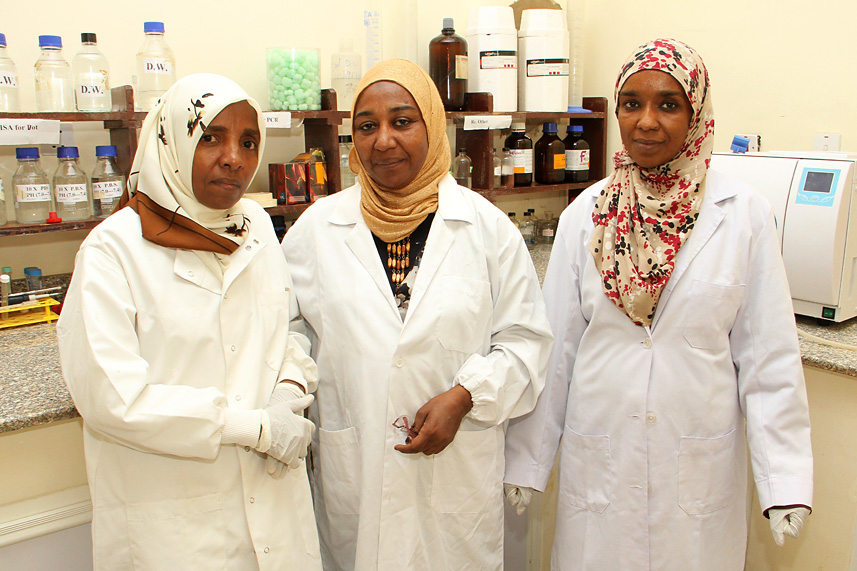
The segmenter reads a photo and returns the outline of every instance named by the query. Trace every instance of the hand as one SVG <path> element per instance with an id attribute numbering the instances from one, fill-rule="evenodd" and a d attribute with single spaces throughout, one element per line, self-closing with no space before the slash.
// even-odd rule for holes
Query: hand
<path id="1" fill-rule="evenodd" d="M 771 530 L 775 541 L 778 546 L 783 546 L 785 541 L 785 534 L 797 539 L 803 524 L 809 516 L 810 512 L 808 508 L 801 506 L 792 506 L 790 507 L 773 507 L 768 510 Z"/>
<path id="2" fill-rule="evenodd" d="M 452 442 L 465 415 L 469 412 L 473 405 L 470 393 L 462 385 L 457 385 L 451 389 L 431 399 L 418 410 L 412 428 L 416 434 L 408 444 L 395 446 L 395 450 L 404 453 L 412 454 L 421 452 L 427 455 L 437 454 L 443 450 Z"/>
<path id="3" fill-rule="evenodd" d="M 266 469 L 269 475 L 278 480 L 284 478 L 291 467 L 270 455 L 266 455 Z"/>
<path id="4" fill-rule="evenodd" d="M 277 383 L 269 399 L 267 406 L 272 406 L 281 403 L 301 399 L 307 396 L 302 387 L 293 381 L 285 380 Z"/>
<path id="5" fill-rule="evenodd" d="M 298 399 L 289 400 L 268 406 L 263 413 L 268 416 L 270 435 L 270 445 L 265 449 L 261 449 L 267 438 L 261 438 L 258 450 L 293 468 L 300 466 L 301 462 L 306 455 L 315 427 L 313 423 L 297 413 L 303 410 L 311 404 L 314 398 L 311 394 Z M 272 464 L 268 464 L 269 471 Z"/>
<path id="6" fill-rule="evenodd" d="M 515 486 L 511 484 L 504 484 L 504 488 L 506 497 L 510 506 L 515 507 L 518 515 L 522 515 L 530 503 L 532 496 L 534 490 L 532 488 Z"/>

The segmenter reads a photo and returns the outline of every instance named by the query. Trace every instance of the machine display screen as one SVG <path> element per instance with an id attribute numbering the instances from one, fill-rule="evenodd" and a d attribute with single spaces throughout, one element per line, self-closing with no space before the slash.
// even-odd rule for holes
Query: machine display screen
<path id="1" fill-rule="evenodd" d="M 830 193 L 834 179 L 834 172 L 807 171 L 804 185 L 802 190 L 808 192 Z"/>

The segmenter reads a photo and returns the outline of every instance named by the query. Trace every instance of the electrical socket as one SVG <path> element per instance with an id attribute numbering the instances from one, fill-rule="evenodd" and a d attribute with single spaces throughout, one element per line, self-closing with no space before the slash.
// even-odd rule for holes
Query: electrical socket
<path id="1" fill-rule="evenodd" d="M 735 135 L 745 137 L 750 140 L 749 141 L 747 152 L 761 152 L 761 136 L 758 134 L 748 134 L 740 133 Z"/>
<path id="2" fill-rule="evenodd" d="M 820 151 L 840 151 L 840 142 L 841 134 L 814 134 L 814 141 L 813 150 Z"/>

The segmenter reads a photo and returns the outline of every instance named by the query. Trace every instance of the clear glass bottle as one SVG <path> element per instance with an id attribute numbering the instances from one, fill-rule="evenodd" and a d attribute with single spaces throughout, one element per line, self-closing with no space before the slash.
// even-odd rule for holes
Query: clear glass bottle
<path id="1" fill-rule="evenodd" d="M 0 178 L 0 225 L 4 225 L 8 222 L 7 217 L 6 211 L 5 192 L 3 184 L 2 178 Z"/>
<path id="2" fill-rule="evenodd" d="M 82 170 L 78 162 L 79 153 L 77 147 L 70 146 L 57 148 L 58 166 L 53 177 L 53 183 L 58 216 L 65 221 L 85 220 L 92 216 L 91 198 L 88 188 L 86 173 Z"/>
<path id="3" fill-rule="evenodd" d="M 18 76 L 16 65 L 7 52 L 5 34 L 0 33 L 0 111 L 9 112 L 16 112 L 20 110 Z"/>
<path id="4" fill-rule="evenodd" d="M 589 181 L 590 146 L 583 138 L 583 126 L 570 124 L 567 128 L 567 135 L 564 141 L 566 149 L 566 164 L 565 181 L 575 183 Z"/>
<path id="5" fill-rule="evenodd" d="M 62 41 L 60 36 L 50 35 L 39 35 L 39 43 L 41 53 L 34 66 L 37 110 L 41 112 L 56 111 L 74 111 L 74 86 L 71 68 L 62 55 Z"/>
<path id="6" fill-rule="evenodd" d="M 79 111 L 110 111 L 112 107 L 109 79 L 109 66 L 106 58 L 98 48 L 96 34 L 92 33 L 81 33 L 82 46 L 73 59 L 72 64 L 74 79 L 76 106 Z"/>
<path id="7" fill-rule="evenodd" d="M 22 147 L 16 149 L 16 157 L 18 161 L 18 166 L 12 178 L 15 196 L 16 221 L 23 224 L 44 223 L 53 209 L 53 203 L 51 195 L 50 179 L 41 167 L 38 147 Z"/>
<path id="8" fill-rule="evenodd" d="M 535 245 L 535 226 L 530 212 L 525 212 L 523 221 L 520 224 L 520 231 L 527 246 L 531 246 Z"/>
<path id="9" fill-rule="evenodd" d="M 331 58 L 331 86 L 337 94 L 337 109 L 341 111 L 350 111 L 352 106 L 357 84 L 362 76 L 362 70 L 361 55 L 353 50 L 353 41 L 349 38 L 342 38 L 339 44 L 339 52 L 334 53 Z"/>
<path id="10" fill-rule="evenodd" d="M 558 221 L 553 215 L 552 211 L 546 211 L 544 219 L 541 220 L 539 226 L 539 231 L 538 242 L 544 244 L 553 244 L 555 239 L 557 229 Z"/>
<path id="11" fill-rule="evenodd" d="M 135 93 L 135 110 L 148 112 L 155 105 L 159 97 L 174 83 L 176 78 L 175 59 L 172 51 L 164 39 L 165 28 L 163 22 L 144 22 L 145 41 L 136 56 L 137 68 L 137 81 Z"/>
<path id="12" fill-rule="evenodd" d="M 467 89 L 468 67 L 468 52 L 467 41 L 459 35 L 455 34 L 453 18 L 444 18 L 441 34 L 431 40 L 429 46 L 429 73 L 439 92 L 446 111 L 457 111 L 463 109 L 465 93 Z"/>
<path id="13" fill-rule="evenodd" d="M 453 176 L 459 185 L 471 188 L 471 159 L 468 157 L 464 148 L 457 149 L 457 154 L 453 161 L 453 166 L 452 170 Z"/>
<path id="14" fill-rule="evenodd" d="M 339 135 L 338 139 L 339 143 L 339 160 L 340 170 L 341 190 L 354 185 L 356 182 L 356 175 L 349 169 L 349 156 L 350 152 L 353 147 L 352 135 Z"/>
<path id="15" fill-rule="evenodd" d="M 526 127 L 524 122 L 513 122 L 511 126 L 512 133 L 505 139 L 505 144 L 513 158 L 515 163 L 514 186 L 531 186 L 533 179 L 533 141 L 525 134 Z"/>
<path id="16" fill-rule="evenodd" d="M 516 213 L 514 212 L 508 212 L 507 214 L 510 220 L 514 225 L 516 228 L 520 229 L 520 224 L 517 218 L 516 217 Z"/>
<path id="17" fill-rule="evenodd" d="M 515 173 L 515 162 L 514 158 L 510 153 L 508 147 L 503 147 L 502 151 L 503 151 L 501 166 L 501 187 L 506 188 L 510 188 L 514 187 Z"/>
<path id="18" fill-rule="evenodd" d="M 91 176 L 91 185 L 93 204 L 93 213 L 96 218 L 107 218 L 118 206 L 120 199 L 125 187 L 125 176 L 116 163 L 117 151 L 116 146 L 110 145 L 96 146 L 96 163 Z"/>
<path id="19" fill-rule="evenodd" d="M 537 142 L 535 146 L 535 181 L 542 184 L 557 184 L 565 181 L 565 146 L 562 141 L 557 135 L 557 124 L 553 122 L 545 122 L 543 126 L 543 135 Z"/>
<path id="20" fill-rule="evenodd" d="M 498 154 L 496 148 L 493 148 L 492 159 L 493 157 L 493 184 L 492 188 L 497 189 L 501 187 L 502 173 L 502 158 Z"/>

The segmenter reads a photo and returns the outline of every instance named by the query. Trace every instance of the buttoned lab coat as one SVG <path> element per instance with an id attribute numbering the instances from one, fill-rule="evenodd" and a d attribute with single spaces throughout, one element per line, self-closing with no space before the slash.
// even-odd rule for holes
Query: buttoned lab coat
<path id="1" fill-rule="evenodd" d="M 142 238 L 139 216 L 129 208 L 116 212 L 93 230 L 82 244 L 57 330 L 63 373 L 83 422 L 87 471 L 93 505 L 92 529 L 96 569 L 319 569 L 320 560 L 307 473 L 301 469 L 290 470 L 282 481 L 268 476 L 264 457 L 253 450 L 220 443 L 225 408 L 264 408 L 277 381 L 289 378 L 315 389 L 314 366 L 308 356 L 308 339 L 289 330 L 290 320 L 298 315 L 288 271 L 267 213 L 253 201 L 241 200 L 251 224 L 247 240 L 231 257 L 222 281 L 209 270 L 196 253 L 159 246 Z"/>
<path id="2" fill-rule="evenodd" d="M 313 446 L 313 482 L 325 569 L 502 569 L 503 497 L 502 493 L 504 421 L 532 410 L 542 388 L 551 337 L 532 261 L 519 232 L 501 211 L 471 190 L 457 186 L 449 174 L 440 182 L 438 211 L 432 223 L 404 323 L 397 308 L 373 238 L 360 213 L 360 189 L 357 185 L 315 203 L 300 217 L 283 242 L 302 316 L 311 333 L 312 353 L 319 366 L 319 388 L 317 393 L 318 441 Z M 406 436 L 391 424 L 402 414 L 412 421 L 418 409 L 433 397 L 450 389 L 459 383 L 471 393 L 473 403 L 452 443 L 438 455 L 404 454 L 393 450 Z"/>
<path id="3" fill-rule="evenodd" d="M 769 205 L 748 187 L 709 170 L 703 206 L 689 238 L 681 248 L 650 328 L 637 326 L 603 294 L 600 275 L 589 252 L 594 205 L 604 181 L 583 192 L 562 214 L 543 289 L 556 341 L 545 390 L 534 413 L 511 422 L 507 436 L 507 482 L 543 490 L 560 446 L 557 522 L 552 559 L 553 569 L 743 569 L 747 534 L 746 451 L 747 442 L 762 510 L 776 505 L 811 504 L 813 481 L 808 408 L 792 306 Z"/>

